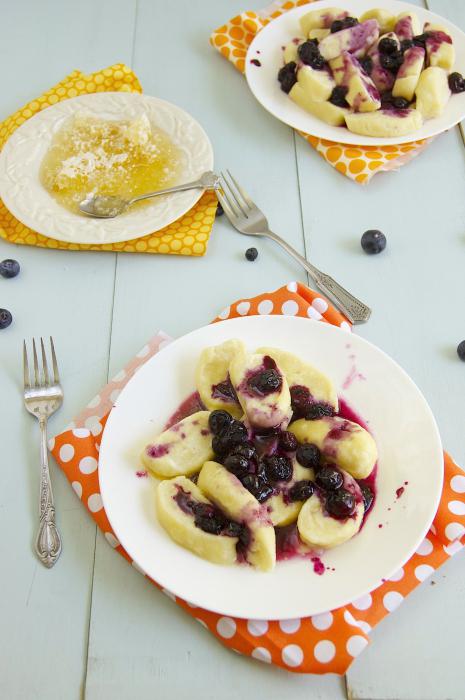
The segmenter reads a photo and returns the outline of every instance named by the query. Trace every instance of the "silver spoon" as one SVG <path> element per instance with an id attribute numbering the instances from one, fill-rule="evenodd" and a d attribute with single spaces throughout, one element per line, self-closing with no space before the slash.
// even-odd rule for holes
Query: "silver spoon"
<path id="1" fill-rule="evenodd" d="M 79 204 L 80 211 L 89 216 L 100 218 L 114 218 L 122 213 L 135 202 L 143 200 L 161 195 L 193 189 L 205 189 L 203 190 L 217 189 L 219 181 L 218 176 L 211 171 L 206 171 L 195 181 L 160 190 L 142 195 L 129 199 L 125 199 L 118 196 L 101 196 L 90 194 L 83 200 Z"/>

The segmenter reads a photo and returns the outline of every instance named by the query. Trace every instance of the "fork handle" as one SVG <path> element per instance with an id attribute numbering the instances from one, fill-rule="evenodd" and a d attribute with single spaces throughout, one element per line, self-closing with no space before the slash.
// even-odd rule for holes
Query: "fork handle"
<path id="1" fill-rule="evenodd" d="M 60 556 L 62 547 L 61 538 L 56 526 L 55 519 L 55 510 L 51 483 L 48 462 L 46 427 L 47 423 L 46 419 L 39 419 L 41 443 L 40 452 L 41 460 L 40 487 L 40 521 L 35 546 L 36 552 L 41 562 L 48 568 L 52 568 Z"/>
<path id="2" fill-rule="evenodd" d="M 283 239 L 272 231 L 268 230 L 264 234 L 285 249 L 294 259 L 298 261 L 307 272 L 311 275 L 317 286 L 347 317 L 354 324 L 367 322 L 371 314 L 371 309 L 345 289 L 331 277 L 311 264 Z"/>

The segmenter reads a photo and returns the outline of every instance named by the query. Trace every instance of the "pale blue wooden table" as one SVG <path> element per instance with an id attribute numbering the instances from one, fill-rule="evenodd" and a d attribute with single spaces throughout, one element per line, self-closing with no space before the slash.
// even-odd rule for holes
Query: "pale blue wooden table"
<path id="1" fill-rule="evenodd" d="M 0 282 L 0 306 L 11 309 L 16 321 L 0 338 L 1 388 L 0 556 L 2 563 L 0 697 L 6 700 L 143 699 L 196 700 L 345 698 L 345 681 L 335 676 L 297 676 L 232 654 L 117 556 L 105 541 L 54 464 L 52 470 L 59 524 L 64 540 L 63 557 L 51 572 L 37 563 L 31 545 L 36 526 L 38 476 L 36 427 L 23 409 L 20 393 L 20 347 L 23 337 L 54 333 L 67 400 L 50 429 L 58 431 L 159 327 L 176 336 L 204 324 L 233 299 L 274 288 L 291 279 L 307 280 L 301 269 L 271 244 L 259 243 L 260 258 L 253 266 L 243 258 L 249 242 L 231 230 L 224 219 L 217 220 L 207 255 L 201 259 L 105 253 L 58 252 L 0 244 L 0 258 L 16 257 L 23 267 L 19 279 Z M 220 3 L 213 0 L 82 0 L 78 3 L 65 0 L 4 0 L 1 15 L 2 118 L 76 68 L 89 72 L 115 62 L 125 62 L 137 72 L 146 92 L 177 103 L 198 118 L 213 141 L 217 168 L 230 167 L 269 215 L 273 228 L 374 307 L 371 321 L 356 331 L 392 355 L 421 387 L 436 415 L 445 445 L 463 464 L 465 366 L 456 359 L 455 347 L 465 336 L 465 150 L 458 128 L 438 138 L 424 154 L 397 173 L 380 175 L 365 189 L 337 173 L 287 127 L 274 120 L 252 98 L 242 77 L 208 46 L 209 31 L 245 7 L 242 0 Z M 346 679 L 352 698 L 363 700 L 464 700 L 463 653 L 465 562 L 460 553 L 419 589 L 371 634 L 373 643 L 354 663 Z M 367 258 L 358 246 L 362 231 L 380 227 L 388 237 L 388 248 L 380 257 Z M 459 0 L 429 0 L 430 7 L 465 28 L 465 5 Z M 261 0 L 250 0 L 249 7 L 260 8 Z"/>

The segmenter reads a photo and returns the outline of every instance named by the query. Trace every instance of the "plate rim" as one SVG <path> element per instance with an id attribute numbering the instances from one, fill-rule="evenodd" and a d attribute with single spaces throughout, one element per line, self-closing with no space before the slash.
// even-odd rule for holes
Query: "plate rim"
<path id="1" fill-rule="evenodd" d="M 245 59 L 245 76 L 249 90 L 258 104 L 276 119 L 296 130 L 318 138 L 349 146 L 380 146 L 405 145 L 432 139 L 453 128 L 465 119 L 465 100 L 462 115 L 446 126 L 440 127 L 423 136 L 415 136 L 415 132 L 399 137 L 388 137 L 362 136 L 351 132 L 345 127 L 334 127 L 307 113 L 301 108 L 302 113 L 308 118 L 314 119 L 316 125 L 321 124 L 323 129 L 331 130 L 331 133 L 316 133 L 313 124 L 308 131 L 301 126 L 296 126 L 293 119 L 286 120 L 267 104 L 265 105 L 257 96 L 248 77 L 256 73 L 251 67 L 251 55 L 256 51 L 254 46 L 260 42 L 260 35 L 275 22 L 292 13 L 298 15 L 303 14 L 303 10 L 307 5 L 295 7 L 272 20 L 259 32 L 255 36 L 248 48 Z M 398 6 L 401 12 L 400 5 L 404 10 L 407 6 L 415 12 L 420 11 L 422 15 L 426 14 L 433 21 L 442 22 L 453 27 L 454 31 L 461 36 L 465 48 L 465 31 L 445 17 L 429 10 L 425 7 L 413 5 L 403 0 L 382 0 L 378 4 L 383 5 L 383 9 L 387 6 Z M 312 10 L 320 7 L 333 6 L 332 0 L 316 0 L 308 5 Z M 350 0 L 351 5 L 366 0 Z M 425 121 L 425 123 L 433 122 L 441 117 Z"/>
<path id="2" fill-rule="evenodd" d="M 30 124 L 45 118 L 43 114 L 50 114 L 49 110 L 53 110 L 67 103 L 91 102 L 93 98 L 111 97 L 116 98 L 123 96 L 126 100 L 132 97 L 142 101 L 155 101 L 170 110 L 182 115 L 195 125 L 202 137 L 207 151 L 209 170 L 213 170 L 214 164 L 214 154 L 212 142 L 200 122 L 184 109 L 173 102 L 155 96 L 137 92 L 115 91 L 87 93 L 64 99 L 38 112 L 29 118 L 14 131 L 5 142 L 0 152 L 0 196 L 5 206 L 16 219 L 36 233 L 64 243 L 83 245 L 100 245 L 120 243 L 131 241 L 153 234 L 158 234 L 162 229 L 178 220 L 197 204 L 206 190 L 192 190 L 184 193 L 189 195 L 190 200 L 188 205 L 181 207 L 174 218 L 155 229 L 149 222 L 137 232 L 122 235 L 107 233 L 104 240 L 90 240 L 90 236 L 83 236 L 79 233 L 85 226 L 80 226 L 87 218 L 69 213 L 70 223 L 74 225 L 75 234 L 72 238 L 58 231 L 40 230 L 32 215 L 27 212 L 18 210 L 15 197 L 2 192 L 2 177 L 5 167 L 5 162 L 11 148 L 11 143 L 24 127 L 31 128 Z M 127 221 L 130 217 L 130 213 L 125 215 Z M 176 195 L 165 195 L 170 198 Z"/>
<path id="3" fill-rule="evenodd" d="M 362 344 L 379 353 L 390 363 L 392 363 L 413 388 L 426 409 L 434 431 L 436 454 L 433 461 L 437 464 L 438 487 L 435 492 L 435 497 L 431 502 L 428 519 L 416 541 L 402 557 L 395 570 L 404 565 L 412 556 L 428 532 L 437 512 L 443 489 L 444 471 L 442 467 L 443 461 L 443 450 L 439 430 L 433 413 L 425 397 L 415 382 L 401 366 L 385 352 L 369 341 L 358 335 L 356 337 Z M 118 524 L 116 529 L 111 521 L 107 497 L 105 490 L 105 480 L 109 478 L 109 470 L 104 468 L 102 472 L 99 462 L 99 482 L 102 501 L 110 523 L 118 539 L 136 564 L 145 572 L 143 563 L 136 560 L 125 545 L 125 534 L 118 531 Z M 234 606 L 224 607 L 216 605 L 209 605 L 207 609 L 212 612 L 223 615 L 228 615 L 242 619 L 255 619 L 278 620 L 284 617 L 279 614 L 248 614 L 240 613 Z M 103 432 L 100 447 L 100 459 L 104 463 L 109 433 L 106 427 L 111 426 L 112 413 L 111 411 Z M 226 320 L 227 325 L 232 323 L 236 326 L 259 318 L 268 319 L 268 316 L 250 316 Z M 212 325 L 208 324 L 187 333 L 172 341 L 168 347 L 193 335 Z M 347 331 L 330 324 L 324 324 L 326 332 L 339 334 L 344 333 L 343 338 L 347 339 Z M 295 619 L 317 614 L 327 611 L 326 607 L 316 612 L 301 612 L 291 616 L 287 616 L 288 619 Z M 172 585 L 169 590 L 182 599 L 198 605 L 199 603 L 185 595 L 185 591 L 172 590 Z M 339 601 L 329 609 L 333 610 L 349 604 L 353 599 L 349 600 L 342 595 Z M 299 317 L 274 316 L 274 318 L 284 318 L 301 323 L 309 320 Z M 370 585 L 365 589 L 360 589 L 359 596 L 365 595 L 377 587 L 380 583 L 374 586 Z M 159 353 L 157 353 L 139 368 L 142 369 L 154 362 Z M 166 588 L 163 578 L 156 576 L 156 582 L 161 586 Z M 133 380 L 133 376 L 122 390 L 120 397 Z M 388 578 L 396 571 L 391 571 L 383 578 Z M 200 607 L 205 607 L 205 603 L 200 603 Z M 173 542 L 173 546 L 180 546 Z"/>

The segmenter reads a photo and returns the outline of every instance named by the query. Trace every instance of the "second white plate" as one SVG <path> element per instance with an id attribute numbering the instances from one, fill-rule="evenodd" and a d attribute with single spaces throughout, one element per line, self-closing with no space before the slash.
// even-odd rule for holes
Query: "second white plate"
<path id="1" fill-rule="evenodd" d="M 465 74 L 465 35 L 460 29 L 444 18 L 419 6 L 395 0 L 349 0 L 337 4 L 332 0 L 320 0 L 309 5 L 299 6 L 275 19 L 261 30 L 250 45 L 246 59 L 246 77 L 251 91 L 264 108 L 283 122 L 310 135 L 340 143 L 358 145 L 396 145 L 432 137 L 452 127 L 465 118 L 465 93 L 452 96 L 443 113 L 440 117 L 426 121 L 421 129 L 401 137 L 392 138 L 366 137 L 352 133 L 345 127 L 331 126 L 307 112 L 292 101 L 280 88 L 277 78 L 278 71 L 283 64 L 282 47 L 301 34 L 299 18 L 307 12 L 336 5 L 342 7 L 357 17 L 373 7 L 385 9 L 395 15 L 405 11 L 411 11 L 417 14 L 422 23 L 428 21 L 446 26 L 455 44 L 456 56 L 454 70 Z M 250 63 L 254 59 L 258 59 L 261 66 Z"/>
<path id="2" fill-rule="evenodd" d="M 118 539 L 139 567 L 165 588 L 193 604 L 222 614 L 253 619 L 286 619 L 312 615 L 340 607 L 373 589 L 396 572 L 414 552 L 427 532 L 438 506 L 443 476 L 443 456 L 436 423 L 422 394 L 402 369 L 380 350 L 361 338 L 329 325 L 299 318 L 275 316 L 256 316 L 230 320 L 200 328 L 170 344 L 140 368 L 119 396 L 106 424 L 100 450 L 99 477 L 104 507 Z M 303 357 L 333 378 L 338 390 L 370 425 L 379 449 L 378 493 L 373 509 L 360 533 L 349 542 L 324 554 L 323 561 L 330 569 L 319 577 L 308 560 L 294 560 L 278 563 L 272 572 L 265 574 L 246 566 L 221 567 L 207 562 L 174 543 L 158 523 L 155 508 L 156 479 L 137 478 L 141 450 L 156 435 L 179 404 L 194 388 L 195 365 L 202 349 L 234 337 L 241 338 L 250 349 L 265 345 L 281 347 Z M 396 490 L 405 486 L 402 498 L 396 498 Z"/>

